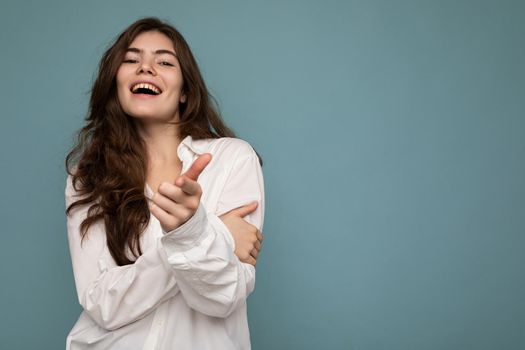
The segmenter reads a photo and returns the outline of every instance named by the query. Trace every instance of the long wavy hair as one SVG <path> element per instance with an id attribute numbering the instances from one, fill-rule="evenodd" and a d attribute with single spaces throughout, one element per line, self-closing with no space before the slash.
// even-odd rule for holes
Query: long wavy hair
<path id="1" fill-rule="evenodd" d="M 166 35 L 173 43 L 181 69 L 183 78 L 183 90 L 187 97 L 185 103 L 179 104 L 180 120 L 175 122 L 178 126 L 180 140 L 189 135 L 194 139 L 229 137 L 235 137 L 234 132 L 225 125 L 217 110 L 215 101 L 207 89 L 195 59 L 185 39 L 173 26 L 154 17 L 147 17 L 134 22 L 119 35 L 103 55 L 99 64 L 97 77 L 92 87 L 86 125 L 76 133 L 76 144 L 68 154 L 65 161 L 68 174 L 72 176 L 73 186 L 82 198 L 70 204 L 66 211 L 67 216 L 75 206 L 90 204 L 87 216 L 80 226 L 83 241 L 90 226 L 100 219 L 104 220 L 108 248 L 113 258 L 119 266 L 130 264 L 141 255 L 140 237 L 149 223 L 150 213 L 144 191 L 148 166 L 148 158 L 146 144 L 140 136 L 132 118 L 124 112 L 118 100 L 116 80 L 117 71 L 124 58 L 125 52 L 135 38 L 141 33 L 149 31 L 157 31 Z M 77 181 L 82 185 L 77 189 Z M 127 254 L 128 249 L 133 256 Z"/>

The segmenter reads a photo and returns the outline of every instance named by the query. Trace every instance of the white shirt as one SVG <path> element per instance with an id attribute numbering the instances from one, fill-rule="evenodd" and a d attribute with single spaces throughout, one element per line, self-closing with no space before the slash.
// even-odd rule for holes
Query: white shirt
<path id="1" fill-rule="evenodd" d="M 67 218 L 68 239 L 78 299 L 84 310 L 67 337 L 66 350 L 91 349 L 133 350 L 172 349 L 222 350 L 251 349 L 248 325 L 246 299 L 255 287 L 255 267 L 241 262 L 234 253 L 234 242 L 230 232 L 218 217 L 228 211 L 256 200 L 259 204 L 256 210 L 244 218 L 262 231 L 264 216 L 264 188 L 262 172 L 257 155 L 247 141 L 233 138 L 194 140 L 188 135 L 178 146 L 177 153 L 182 162 L 182 172 L 186 171 L 200 154 L 212 153 L 212 160 L 197 179 L 203 190 L 200 205 L 193 217 L 181 226 L 169 232 L 164 232 L 158 220 L 151 213 L 149 224 L 141 237 L 142 255 L 132 264 L 118 267 L 107 248 L 104 223 L 100 221 L 92 225 L 81 246 L 80 225 L 86 216 L 89 205 L 75 207 Z M 66 207 L 76 199 L 71 177 L 68 176 L 65 189 Z M 145 183 L 145 194 L 149 199 L 154 193 Z"/>

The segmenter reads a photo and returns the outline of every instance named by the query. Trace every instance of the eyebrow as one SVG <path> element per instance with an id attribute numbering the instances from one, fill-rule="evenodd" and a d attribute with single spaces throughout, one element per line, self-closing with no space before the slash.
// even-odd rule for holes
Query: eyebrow
<path id="1" fill-rule="evenodd" d="M 172 51 L 164 49 L 160 49 L 152 52 L 156 55 L 165 54 L 169 54 L 177 58 L 177 55 Z M 126 52 L 132 52 L 141 54 L 143 51 L 144 50 L 133 47 L 129 47 L 131 48 L 126 49 Z"/>

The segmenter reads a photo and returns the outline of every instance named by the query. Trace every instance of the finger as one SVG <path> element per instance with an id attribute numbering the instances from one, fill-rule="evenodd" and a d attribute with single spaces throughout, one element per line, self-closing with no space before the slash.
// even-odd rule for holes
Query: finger
<path id="1" fill-rule="evenodd" d="M 257 259 L 259 252 L 257 249 L 253 249 L 250 253 L 250 254 L 253 258 Z"/>
<path id="2" fill-rule="evenodd" d="M 170 201 L 176 204 L 195 211 L 198 207 L 200 202 L 200 197 L 194 195 L 190 195 L 186 193 L 180 188 L 172 184 L 165 182 L 167 183 L 162 183 L 159 187 L 159 192 L 155 193 L 151 200 L 155 201 L 159 196 L 159 206 L 164 202 L 168 209 L 171 205 L 168 202 Z M 162 197 L 166 198 L 167 202 Z"/>
<path id="3" fill-rule="evenodd" d="M 255 211 L 258 206 L 258 202 L 254 200 L 254 202 L 248 204 L 231 210 L 223 215 L 230 214 L 237 216 L 242 218 L 243 217 Z"/>
<path id="4" fill-rule="evenodd" d="M 183 218 L 189 215 L 190 211 L 185 204 L 177 202 L 159 193 L 155 193 L 152 199 L 153 204 L 154 203 L 163 210 L 171 215 L 175 216 L 179 218 Z"/>
<path id="5" fill-rule="evenodd" d="M 256 259 L 251 256 L 248 258 L 247 258 L 245 262 L 254 266 L 256 266 Z"/>
<path id="6" fill-rule="evenodd" d="M 210 153 L 205 153 L 201 155 L 192 163 L 191 167 L 183 174 L 183 175 L 195 181 L 197 181 L 198 177 L 209 163 L 212 157 Z"/>
<path id="7" fill-rule="evenodd" d="M 182 191 L 182 189 L 177 186 L 172 184 L 168 182 L 163 182 L 159 187 L 157 192 L 153 194 L 152 200 L 156 201 L 155 200 L 158 196 L 165 197 L 177 203 L 181 204 L 187 199 L 188 195 Z"/>
<path id="8" fill-rule="evenodd" d="M 255 249 L 256 249 L 260 251 L 262 243 L 258 240 L 254 243 Z"/>
<path id="9" fill-rule="evenodd" d="M 167 226 L 173 227 L 176 225 L 175 218 L 169 213 L 164 210 L 153 202 L 148 202 L 149 207 L 150 211 L 159 221 L 163 227 L 169 227 Z"/>
<path id="10" fill-rule="evenodd" d="M 262 243 L 263 239 L 264 241 L 264 236 L 258 229 L 257 231 L 257 236 L 258 240 Z"/>
<path id="11" fill-rule="evenodd" d="M 198 182 L 195 181 L 190 179 L 183 176 L 180 176 L 175 182 L 176 185 L 183 191 L 187 194 L 190 195 L 195 195 L 200 194 L 201 188 Z"/>

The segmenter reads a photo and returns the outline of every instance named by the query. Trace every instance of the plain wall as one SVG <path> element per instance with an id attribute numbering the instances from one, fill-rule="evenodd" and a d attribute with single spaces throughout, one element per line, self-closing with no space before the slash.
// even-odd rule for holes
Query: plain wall
<path id="1" fill-rule="evenodd" d="M 139 17 L 156 15 L 176 25 L 191 45 L 212 94 L 217 97 L 224 119 L 241 137 L 251 143 L 263 157 L 266 192 L 265 242 L 257 266 L 256 291 L 249 297 L 249 317 L 253 349 L 437 349 L 524 349 L 525 343 L 525 3 L 521 1 L 420 1 L 416 0 L 320 1 L 2 1 L 0 15 L 1 180 L 0 349 L 61 349 L 79 313 L 67 242 L 64 209 L 65 157 L 86 114 L 89 91 L 101 54 L 118 33 Z"/>

